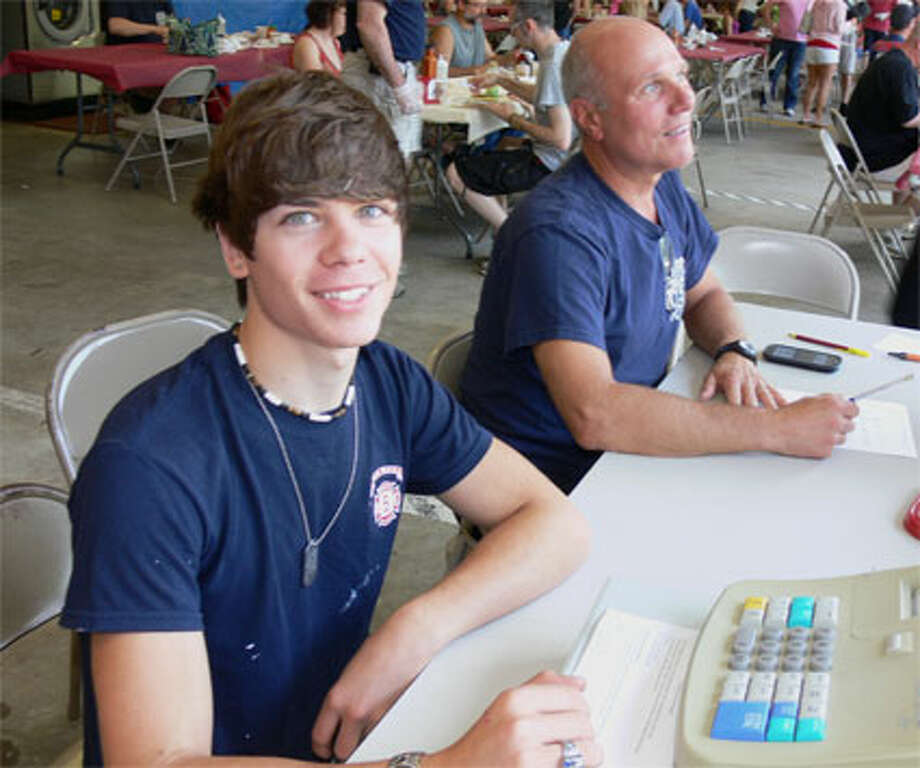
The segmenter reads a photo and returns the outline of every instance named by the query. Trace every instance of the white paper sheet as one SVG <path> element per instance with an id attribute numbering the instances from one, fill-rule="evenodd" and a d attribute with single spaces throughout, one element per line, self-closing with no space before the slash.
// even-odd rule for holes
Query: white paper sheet
<path id="1" fill-rule="evenodd" d="M 860 411 L 854 431 L 848 434 L 845 443 L 837 448 L 845 450 L 860 450 L 869 452 L 917 458 L 917 450 L 911 426 L 908 407 L 900 403 L 867 399 L 857 402 Z M 809 395 L 798 391 L 780 389 L 781 393 L 789 403 Z"/>
<path id="2" fill-rule="evenodd" d="M 904 333 L 889 333 L 873 346 L 877 349 L 884 352 L 906 352 L 916 354 L 920 354 L 920 335 L 914 334 L 912 335 Z"/>
<path id="3" fill-rule="evenodd" d="M 669 766 L 673 764 L 676 727 L 681 695 L 697 631 L 683 627 L 609 609 L 601 615 L 574 673 L 587 679 L 585 695 L 590 705 L 596 733 L 604 749 L 604 765 L 628 768 Z"/>

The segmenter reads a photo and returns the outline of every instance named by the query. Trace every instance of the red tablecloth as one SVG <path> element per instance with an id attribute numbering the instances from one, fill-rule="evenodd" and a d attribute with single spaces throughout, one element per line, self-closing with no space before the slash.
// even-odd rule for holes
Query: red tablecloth
<path id="1" fill-rule="evenodd" d="M 55 48 L 29 51 L 23 50 L 11 51 L 2 63 L 1 75 L 57 70 L 74 71 L 94 77 L 116 92 L 134 88 L 163 86 L 174 75 L 186 67 L 200 65 L 211 65 L 217 68 L 219 81 L 248 81 L 268 74 L 289 64 L 291 46 L 281 46 L 277 48 L 255 48 L 211 58 L 202 56 L 180 56 L 167 53 L 165 46 L 156 42 L 113 46 L 99 46 L 83 48 Z"/>
<path id="2" fill-rule="evenodd" d="M 682 46 L 678 48 L 684 59 L 693 60 L 718 61 L 727 62 L 752 56 L 765 54 L 762 47 L 726 42 L 721 38 L 714 43 L 692 49 L 687 49 Z"/>
<path id="3" fill-rule="evenodd" d="M 725 42 L 766 47 L 769 46 L 772 40 L 772 35 L 768 36 L 763 36 L 758 34 L 757 30 L 751 30 L 741 33 L 736 33 L 720 36 L 717 43 L 721 42 Z"/>

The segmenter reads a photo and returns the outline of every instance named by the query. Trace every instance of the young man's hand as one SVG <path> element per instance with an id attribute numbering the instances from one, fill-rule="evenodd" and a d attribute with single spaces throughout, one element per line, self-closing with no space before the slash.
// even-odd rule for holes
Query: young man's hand
<path id="1" fill-rule="evenodd" d="M 603 757 L 601 746 L 596 742 L 587 703 L 581 692 L 585 684 L 581 679 L 563 676 L 553 672 L 543 672 L 521 686 L 502 692 L 473 726 L 458 742 L 441 752 L 426 756 L 423 765 L 432 768 L 457 768 L 469 766 L 527 766 L 531 768 L 558 768 L 562 762 L 563 742 L 570 742 L 583 757 L 585 766 L 599 766 Z"/>
<path id="2" fill-rule="evenodd" d="M 344 760 L 355 750 L 365 736 L 383 716 L 429 661 L 434 650 L 428 640 L 431 628 L 418 621 L 406 605 L 399 610 L 377 631 L 368 638 L 348 664 L 339 679 L 326 696 L 312 731 L 312 749 L 318 757 Z"/>

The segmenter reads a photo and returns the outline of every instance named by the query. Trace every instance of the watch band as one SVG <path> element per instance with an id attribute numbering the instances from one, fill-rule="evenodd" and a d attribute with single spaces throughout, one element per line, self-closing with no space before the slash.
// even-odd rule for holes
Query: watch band
<path id="1" fill-rule="evenodd" d="M 720 356 L 728 352 L 734 352 L 744 357 L 750 361 L 755 365 L 757 364 L 757 351 L 753 344 L 745 339 L 738 339 L 724 345 L 717 349 L 713 357 L 714 360 L 718 360 Z"/>
<path id="2" fill-rule="evenodd" d="M 426 753 L 418 751 L 400 753 L 394 756 L 388 761 L 388 768 L 419 768 L 422 758 Z"/>

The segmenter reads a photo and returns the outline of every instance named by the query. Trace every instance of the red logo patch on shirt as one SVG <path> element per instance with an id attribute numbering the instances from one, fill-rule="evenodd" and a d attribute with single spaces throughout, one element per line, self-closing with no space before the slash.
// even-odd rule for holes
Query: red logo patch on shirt
<path id="1" fill-rule="evenodd" d="M 370 496 L 372 503 L 374 522 L 380 527 L 386 527 L 396 519 L 401 509 L 402 499 L 403 468 L 399 465 L 383 465 L 375 470 L 372 475 L 370 485 Z"/>

